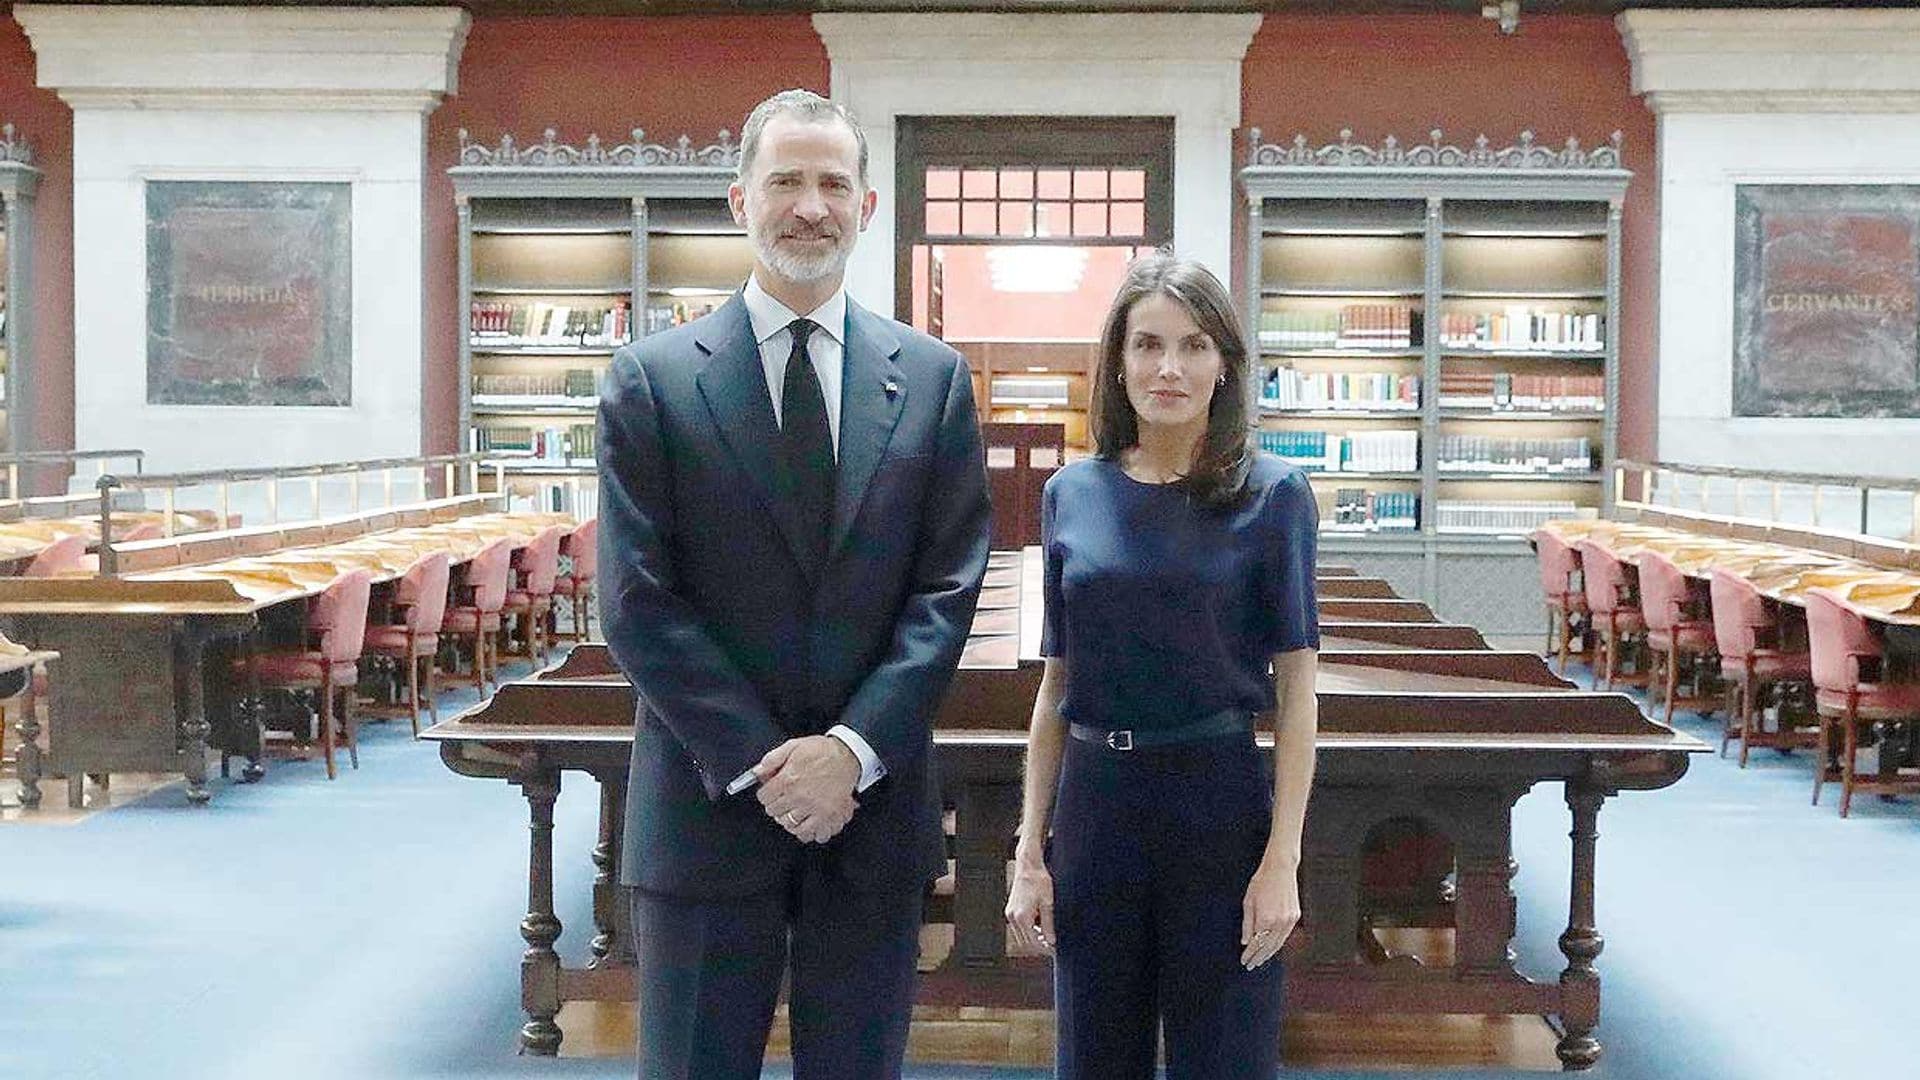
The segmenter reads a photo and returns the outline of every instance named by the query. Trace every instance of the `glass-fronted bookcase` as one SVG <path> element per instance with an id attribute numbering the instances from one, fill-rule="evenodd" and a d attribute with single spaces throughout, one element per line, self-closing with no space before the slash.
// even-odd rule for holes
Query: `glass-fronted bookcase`
<path id="1" fill-rule="evenodd" d="M 1537 631 L 1541 601 L 1527 533 L 1544 520 L 1604 512 L 1616 449 L 1621 206 L 1631 174 L 1621 166 L 1619 135 L 1593 148 L 1537 145 L 1529 132 L 1509 147 L 1446 145 L 1436 131 L 1427 143 L 1335 144 L 1264 144 L 1255 129 L 1240 179 L 1247 203 L 1244 313 L 1257 343 L 1261 445 L 1308 470 L 1320 505 L 1323 553 L 1392 580 L 1404 596 L 1426 599 L 1442 617 L 1501 634 Z"/>

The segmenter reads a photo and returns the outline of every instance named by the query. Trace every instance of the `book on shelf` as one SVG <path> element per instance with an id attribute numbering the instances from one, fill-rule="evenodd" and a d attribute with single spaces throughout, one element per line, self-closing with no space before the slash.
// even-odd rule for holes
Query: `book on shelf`
<path id="1" fill-rule="evenodd" d="M 650 302 L 645 311 L 645 333 L 649 335 L 679 326 L 715 311 L 730 298 L 726 295 L 716 295 L 709 298 L 677 298 L 669 302 Z"/>
<path id="2" fill-rule="evenodd" d="M 1263 348 L 1296 349 L 1347 348 L 1411 348 L 1418 337 L 1419 313 L 1409 304 L 1348 304 L 1335 311 L 1261 311 L 1257 339 Z"/>
<path id="3" fill-rule="evenodd" d="M 1589 473 L 1594 469 L 1592 440 L 1585 438 L 1512 438 L 1476 435 L 1444 434 L 1438 436 L 1435 448 L 1438 468 L 1443 472 L 1482 473 L 1536 473 L 1548 476 L 1563 473 Z"/>
<path id="4" fill-rule="evenodd" d="M 529 462 L 543 464 L 592 464 L 596 453 L 595 424 L 573 424 L 568 426 L 537 427 L 518 425 L 495 425 L 477 426 L 472 429 L 473 451 L 483 453 L 499 452 L 527 456 Z"/>
<path id="5" fill-rule="evenodd" d="M 1560 500 L 1506 501 L 1464 501 L 1442 500 L 1436 503 L 1435 528 L 1440 533 L 1527 533 L 1551 520 L 1581 517 L 1590 518 L 1597 516 L 1597 509 Z"/>
<path id="6" fill-rule="evenodd" d="M 1292 410 L 1390 410 L 1416 412 L 1420 406 L 1420 379 L 1419 375 L 1376 372 L 1309 372 L 1287 367 L 1268 368 L 1261 387 L 1260 403 L 1263 407 Z"/>
<path id="7" fill-rule="evenodd" d="M 1070 407 L 1070 381 L 1066 376 L 1009 376 L 993 376 L 990 389 L 991 404 L 996 407 L 1065 408 Z"/>
<path id="8" fill-rule="evenodd" d="M 1418 529 L 1419 495 L 1409 492 L 1377 492 L 1362 488 L 1343 487 L 1336 490 L 1332 515 L 1321 522 L 1321 530 L 1332 532 L 1412 532 Z"/>
<path id="9" fill-rule="evenodd" d="M 511 374 L 475 374 L 472 379 L 473 403 L 477 405 L 590 405 L 597 401 L 596 373 L 590 369 L 571 369 L 561 373 L 533 375 Z"/>
<path id="10" fill-rule="evenodd" d="M 1442 315 L 1440 323 L 1442 348 L 1455 349 L 1563 351 L 1589 351 L 1597 353 L 1604 350 L 1604 316 L 1596 312 L 1572 312 L 1521 305 L 1511 305 L 1477 312 L 1453 312 Z"/>
<path id="11" fill-rule="evenodd" d="M 1439 406 L 1446 408 L 1555 412 L 1600 412 L 1605 410 L 1605 378 L 1597 375 L 1562 376 L 1558 375 L 1529 375 L 1449 369 L 1441 372 L 1439 390 Z"/>
<path id="12" fill-rule="evenodd" d="M 1274 454 L 1310 472 L 1418 472 L 1418 431 L 1365 431 L 1340 434 L 1323 431 L 1263 431 L 1258 433 L 1260 449 Z"/>
<path id="13" fill-rule="evenodd" d="M 546 346 L 604 347 L 621 345 L 630 340 L 631 332 L 627 301 L 615 299 L 610 306 L 578 306 L 540 301 L 475 300 L 472 304 L 470 318 L 473 344 L 477 346 L 513 347 Z"/>

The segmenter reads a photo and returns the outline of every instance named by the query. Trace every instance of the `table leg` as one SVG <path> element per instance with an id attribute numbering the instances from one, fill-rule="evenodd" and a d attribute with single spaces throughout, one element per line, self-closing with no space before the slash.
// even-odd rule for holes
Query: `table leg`
<path id="1" fill-rule="evenodd" d="M 211 794 L 206 785 L 209 723 L 206 717 L 201 665 L 206 644 L 196 635 L 184 632 L 175 639 L 175 675 L 177 692 L 182 694 L 179 726 L 182 737 L 183 771 L 187 786 L 187 799 L 191 804 L 204 805 L 209 802 Z"/>
<path id="2" fill-rule="evenodd" d="M 522 1005 L 528 1018 L 520 1033 L 521 1052 L 543 1056 L 556 1056 L 563 1037 L 555 1018 L 559 1010 L 560 959 L 554 947 L 563 930 L 553 908 L 553 836 L 554 807 L 560 788 L 561 774 L 536 755 L 523 764 L 520 783 L 530 808 L 529 910 L 521 925 L 521 935 L 528 945 L 522 960 Z"/>
<path id="3" fill-rule="evenodd" d="M 598 839 L 591 856 L 596 869 L 593 886 L 593 915 L 596 933 L 590 944 L 591 967 L 601 966 L 613 951 L 616 937 L 616 908 L 619 898 L 614 868 L 616 861 L 615 846 L 618 823 L 614 816 L 617 810 L 613 784 L 602 780 L 600 784 L 600 811 Z"/>
<path id="4" fill-rule="evenodd" d="M 1595 925 L 1595 868 L 1597 837 L 1597 817 L 1605 794 L 1567 783 L 1566 800 L 1572 813 L 1572 859 L 1570 921 L 1558 944 L 1569 962 L 1560 979 L 1563 1035 L 1555 1050 L 1567 1071 L 1590 1069 L 1599 1059 L 1602 1047 L 1592 1033 L 1599 1020 L 1600 981 L 1594 963 L 1605 944 Z"/>
<path id="5" fill-rule="evenodd" d="M 15 730 L 19 738 L 16 766 L 20 789 L 21 805 L 26 808 L 38 808 L 42 798 L 39 783 L 42 772 L 42 762 L 38 739 L 41 729 L 37 715 L 37 705 L 30 672 L 22 698 L 20 714 L 15 724 Z"/>

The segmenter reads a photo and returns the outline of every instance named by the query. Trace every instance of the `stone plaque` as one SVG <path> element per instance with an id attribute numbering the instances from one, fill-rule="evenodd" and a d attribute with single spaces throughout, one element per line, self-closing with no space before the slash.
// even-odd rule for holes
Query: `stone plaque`
<path id="1" fill-rule="evenodd" d="M 1920 187 L 1884 185 L 1737 185 L 1736 190 L 1736 292 L 1733 412 L 1736 416 L 1881 418 L 1920 415 Z M 1685 304 L 1668 300 L 1668 311 L 1685 311 Z"/>
<path id="2" fill-rule="evenodd" d="M 149 181 L 147 185 L 148 353 L 147 399 L 150 404 L 252 406 L 347 406 L 351 404 L 351 189 L 350 183 L 276 182 Z"/>

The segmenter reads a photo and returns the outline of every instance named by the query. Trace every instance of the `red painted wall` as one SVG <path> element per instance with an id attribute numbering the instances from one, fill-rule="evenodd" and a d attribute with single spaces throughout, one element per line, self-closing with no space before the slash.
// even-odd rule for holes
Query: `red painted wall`
<path id="1" fill-rule="evenodd" d="M 735 134 L 754 103 L 779 90 L 797 86 L 825 94 L 830 88 L 826 51 L 805 15 L 744 17 L 475 18 L 459 70 L 459 91 L 429 117 L 425 197 L 425 345 L 423 447 L 429 452 L 452 452 L 461 441 L 457 426 L 457 221 L 448 169 L 457 161 L 459 129 L 466 128 L 475 141 L 494 143 L 505 133 L 522 143 L 538 139 L 545 128 L 554 127 L 560 140 L 577 145 L 596 132 L 606 146 L 627 141 L 631 128 L 644 128 L 648 140 L 670 144 L 684 133 L 698 146 L 710 144 L 723 128 Z"/>
<path id="2" fill-rule="evenodd" d="M 1314 143 L 1337 141 L 1342 127 L 1372 145 L 1391 134 L 1406 142 L 1424 141 L 1438 127 L 1450 143 L 1469 144 L 1482 133 L 1502 147 L 1530 128 L 1540 142 L 1559 145 L 1570 135 L 1591 146 L 1622 130 L 1626 165 L 1634 174 L 1623 210 L 1620 449 L 1623 456 L 1650 459 L 1654 452 L 1657 364 L 1656 356 L 1658 189 L 1654 114 L 1630 91 L 1630 62 L 1610 17 L 1525 15 L 1516 35 L 1501 35 L 1490 21 L 1467 15 L 1323 16 L 1269 14 L 1249 49 L 1243 76 L 1243 122 L 1269 142 L 1288 142 L 1297 131 Z"/>
<path id="3" fill-rule="evenodd" d="M 9 379 L 9 390 L 18 399 L 16 406 L 33 410 L 38 446 L 20 449 L 64 449 L 73 447 L 74 420 L 73 403 L 72 112 L 54 93 L 36 88 L 36 62 L 25 33 L 9 13 L 0 13 L 0 122 L 11 123 L 32 149 L 35 166 L 43 172 L 35 203 L 33 257 L 34 297 L 9 297 L 9 304 L 32 303 L 34 315 L 34 386 Z"/>

